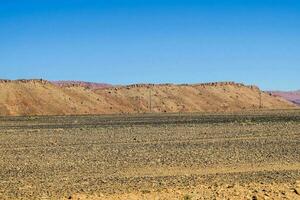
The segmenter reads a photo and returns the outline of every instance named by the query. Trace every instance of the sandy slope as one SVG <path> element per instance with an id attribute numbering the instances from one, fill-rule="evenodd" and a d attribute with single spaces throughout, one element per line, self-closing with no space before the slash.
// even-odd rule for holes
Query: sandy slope
<path id="1" fill-rule="evenodd" d="M 259 98 L 261 93 L 258 88 L 251 86 L 245 86 L 241 84 L 229 83 L 217 83 L 190 85 L 172 85 L 168 84 L 160 85 L 135 85 L 120 87 L 112 87 L 93 90 L 84 87 L 68 85 L 66 87 L 53 84 L 47 81 L 39 80 L 21 80 L 17 81 L 0 81 L 0 115 L 53 115 L 76 114 L 99 114 L 122 113 L 139 113 L 150 112 L 150 98 L 151 100 L 151 112 L 186 112 L 209 111 L 230 111 L 250 109 L 258 109 L 260 104 Z M 262 107 L 268 109 L 290 108 L 294 107 L 294 105 L 278 97 L 271 96 L 266 93 L 262 93 Z"/>
<path id="2" fill-rule="evenodd" d="M 97 100 L 100 97 L 92 92 L 85 89 L 81 87 L 67 88 L 62 88 L 54 85 L 47 82 L 35 81 L 29 81 L 27 82 L 16 82 L 0 83 L 0 109 L 1 115 L 38 115 L 67 114 L 71 114 L 104 113 L 108 112 L 107 106 L 104 102 L 100 104 Z"/>

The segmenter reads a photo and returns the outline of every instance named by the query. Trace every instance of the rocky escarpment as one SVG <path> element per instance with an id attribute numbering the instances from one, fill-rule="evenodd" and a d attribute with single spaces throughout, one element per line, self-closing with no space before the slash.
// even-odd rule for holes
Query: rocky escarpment
<path id="1" fill-rule="evenodd" d="M 53 83 L 55 85 L 62 87 L 83 87 L 89 89 L 96 89 L 112 87 L 112 85 L 104 83 L 85 82 L 83 81 L 51 81 L 51 83 Z"/>
<path id="2" fill-rule="evenodd" d="M 0 79 L 0 83 L 30 83 L 45 84 L 52 84 L 48 81 L 43 79 L 20 79 L 14 80 L 4 79 Z"/>
<path id="3" fill-rule="evenodd" d="M 123 88 L 129 89 L 134 88 L 143 88 L 160 87 L 168 87 L 175 86 L 180 87 L 185 86 L 189 86 L 196 87 L 194 86 L 203 87 L 213 87 L 228 86 L 245 87 L 257 90 L 260 88 L 254 85 L 246 85 L 241 83 L 231 82 L 227 81 L 229 82 L 212 82 L 206 83 L 188 84 L 174 84 L 170 83 L 158 84 L 146 84 L 148 83 L 140 84 L 134 84 L 123 86 L 115 86 L 113 87 L 118 89 Z"/>

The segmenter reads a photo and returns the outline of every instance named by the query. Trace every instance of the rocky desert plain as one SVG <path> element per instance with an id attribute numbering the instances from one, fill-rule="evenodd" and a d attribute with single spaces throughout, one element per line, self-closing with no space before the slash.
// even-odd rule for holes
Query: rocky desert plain
<path id="1" fill-rule="evenodd" d="M 230 82 L 225 82 L 194 84 L 139 84 L 124 86 L 114 86 L 107 84 L 97 84 L 81 82 L 53 82 L 42 80 L 0 80 L 0 87 L 0 199 L 99 199 L 139 200 L 178 199 L 185 200 L 208 199 L 300 199 L 300 107 L 292 101 L 272 92 L 262 92 L 259 87 Z"/>

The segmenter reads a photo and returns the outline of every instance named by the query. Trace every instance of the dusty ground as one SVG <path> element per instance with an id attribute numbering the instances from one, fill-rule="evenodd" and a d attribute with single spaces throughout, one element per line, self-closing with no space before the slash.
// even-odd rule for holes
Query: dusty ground
<path id="1" fill-rule="evenodd" d="M 285 199 L 300 199 L 300 111 L 295 111 L 282 112 L 237 114 L 227 115 L 203 115 L 198 114 L 186 115 L 104 116 L 43 117 L 0 117 L 0 199 L 135 199 Z"/>

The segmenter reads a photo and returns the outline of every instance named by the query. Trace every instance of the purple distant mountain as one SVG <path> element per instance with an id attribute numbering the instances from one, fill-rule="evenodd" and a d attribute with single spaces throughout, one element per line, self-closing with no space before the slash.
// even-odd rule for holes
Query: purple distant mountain
<path id="1" fill-rule="evenodd" d="M 298 91 L 291 91 L 287 92 L 283 91 L 272 91 L 270 92 L 272 95 L 279 96 L 287 100 L 296 104 L 300 105 L 300 90 L 296 90 Z"/>

